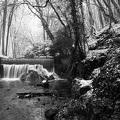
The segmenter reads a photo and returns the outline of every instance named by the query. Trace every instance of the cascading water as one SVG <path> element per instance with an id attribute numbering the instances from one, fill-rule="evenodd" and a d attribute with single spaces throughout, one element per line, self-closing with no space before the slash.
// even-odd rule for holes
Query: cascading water
<path id="1" fill-rule="evenodd" d="M 4 64 L 3 67 L 4 75 L 3 73 L 3 78 L 19 78 L 21 74 L 22 74 L 28 71 L 28 65 L 26 64 L 27 65 L 23 64 L 25 65 L 19 65 L 11 64 L 13 65 Z"/>
<path id="2" fill-rule="evenodd" d="M 3 68 L 3 78 L 9 79 L 7 78 L 12 78 L 17 79 L 15 78 L 20 78 L 21 74 L 28 72 L 28 71 L 30 67 L 34 68 L 34 70 L 40 69 L 39 70 L 39 71 L 43 69 L 47 71 L 48 74 L 52 72 L 54 72 L 54 60 L 52 59 L 31 59 L 33 60 L 29 59 L 30 60 L 26 59 L 2 59 L 1 61 Z"/>

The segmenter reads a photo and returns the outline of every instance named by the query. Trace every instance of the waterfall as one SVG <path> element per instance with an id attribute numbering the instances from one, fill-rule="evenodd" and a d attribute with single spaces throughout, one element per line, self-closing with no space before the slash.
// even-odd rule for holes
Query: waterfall
<path id="1" fill-rule="evenodd" d="M 18 65 L 12 64 L 13 65 L 4 64 L 3 67 L 4 75 L 3 73 L 3 78 L 19 78 L 21 74 L 26 73 L 24 72 L 28 72 L 28 65 L 26 64 L 22 65 Z"/>
<path id="2" fill-rule="evenodd" d="M 4 72 L 2 72 L 1 71 L 0 76 L 2 76 L 2 78 L 18 78 L 22 75 L 21 74 L 28 72 L 29 69 L 32 68 L 37 71 L 38 69 L 39 71 L 39 72 L 43 70 L 47 72 L 45 73 L 49 73 L 47 74 L 54 72 L 54 59 L 47 59 L 49 58 L 45 59 L 46 58 L 42 59 L 10 59 L 12 58 L 4 59 L 5 58 L 1 59 L 0 70 Z"/>
<path id="3" fill-rule="evenodd" d="M 43 65 L 39 65 L 35 64 L 35 65 L 24 64 L 20 65 L 13 64 L 11 65 L 5 64 L 3 65 L 3 69 L 4 73 L 3 71 L 4 75 L 3 73 L 3 78 L 20 78 L 21 74 L 29 72 L 27 71 L 30 70 L 30 69 L 35 71 L 40 70 L 38 71 L 42 70 L 40 71 L 45 70 L 48 75 L 50 75 L 48 74 L 55 71 L 49 71 L 44 68 L 43 69 Z"/>
<path id="4" fill-rule="evenodd" d="M 26 64 L 35 65 L 36 64 L 43 65 L 43 68 L 47 69 L 49 72 L 53 72 L 54 70 L 54 59 L 47 58 L 45 59 L 46 58 L 42 59 L 44 58 L 38 59 L 12 59 L 8 58 L 10 59 L 1 59 L 1 64 L 7 64 L 11 65 L 12 64 L 20 65 L 23 64 L 21 65 Z"/>

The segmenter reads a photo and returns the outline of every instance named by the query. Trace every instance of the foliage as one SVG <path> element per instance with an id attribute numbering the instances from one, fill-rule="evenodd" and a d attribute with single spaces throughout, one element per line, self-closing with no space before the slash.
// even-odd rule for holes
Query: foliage
<path id="1" fill-rule="evenodd" d="M 51 55 L 55 56 L 59 55 L 57 56 L 63 56 L 61 57 L 68 56 L 71 54 L 71 50 L 73 43 L 70 39 L 64 28 L 62 28 L 58 30 L 55 34 L 56 38 L 55 36 L 55 41 L 51 47 L 50 52 Z"/>
<path id="2" fill-rule="evenodd" d="M 50 55 L 49 52 L 49 45 L 39 44 L 35 44 L 34 47 L 31 48 L 24 53 L 24 57 L 27 58 L 38 58 L 42 56 L 49 56 Z"/>

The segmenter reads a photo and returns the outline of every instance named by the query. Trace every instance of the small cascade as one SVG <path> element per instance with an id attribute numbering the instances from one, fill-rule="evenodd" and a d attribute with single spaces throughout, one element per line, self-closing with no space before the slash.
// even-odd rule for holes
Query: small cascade
<path id="1" fill-rule="evenodd" d="M 30 69 L 37 71 L 37 69 L 41 70 L 42 72 L 43 69 L 47 71 L 48 70 L 44 69 L 42 65 L 36 65 L 38 64 L 34 65 L 31 65 L 27 64 L 19 65 L 11 64 L 13 65 L 4 64 L 3 67 L 4 75 L 3 73 L 3 78 L 20 78 L 21 74 L 28 72 Z M 47 72 L 48 74 L 50 73 L 48 72 Z"/>
<path id="2" fill-rule="evenodd" d="M 39 69 L 39 71 L 44 69 L 48 74 L 52 72 L 54 72 L 54 59 L 50 58 L 34 59 L 12 59 L 10 58 L 6 59 L 2 58 L 1 60 L 0 67 L 0 71 L 3 71 L 1 72 L 0 73 L 0 77 L 3 78 L 15 78 L 15 79 L 20 77 L 21 75 L 22 74 L 28 72 L 29 68 L 33 68 L 35 70 Z"/>
<path id="3" fill-rule="evenodd" d="M 28 65 L 26 64 L 22 65 L 18 65 L 12 64 L 13 65 L 4 64 L 3 67 L 4 75 L 3 73 L 3 78 L 19 78 L 21 74 L 27 72 L 28 70 Z"/>
<path id="4" fill-rule="evenodd" d="M 49 72 L 53 72 L 54 70 L 54 59 L 50 58 L 46 58 L 36 59 L 12 59 L 8 58 L 10 59 L 1 59 L 1 64 L 7 64 L 11 65 L 12 64 L 21 65 L 25 64 L 34 65 L 36 64 L 43 65 L 43 68 L 47 69 Z"/>

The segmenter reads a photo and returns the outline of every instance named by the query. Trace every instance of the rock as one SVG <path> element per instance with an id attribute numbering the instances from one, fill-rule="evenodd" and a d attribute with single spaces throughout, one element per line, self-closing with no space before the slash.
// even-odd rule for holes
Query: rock
<path id="1" fill-rule="evenodd" d="M 31 65 L 29 65 L 28 72 L 29 73 L 30 73 L 34 71 L 36 71 L 36 70 L 35 66 Z"/>
<path id="2" fill-rule="evenodd" d="M 57 74 L 53 72 L 48 78 L 48 80 L 51 80 L 60 79 L 60 78 Z"/>
<path id="3" fill-rule="evenodd" d="M 52 75 L 50 75 L 48 79 L 50 80 L 54 80 L 56 78 Z"/>
<path id="4" fill-rule="evenodd" d="M 30 73 L 24 73 L 20 76 L 20 80 L 24 82 L 25 80 L 26 82 L 26 79 L 29 74 Z"/>
<path id="5" fill-rule="evenodd" d="M 96 68 L 98 69 L 94 69 L 90 77 L 90 79 L 96 78 L 100 72 L 100 68 Z"/>
<path id="6" fill-rule="evenodd" d="M 107 55 L 108 49 L 103 49 L 105 50 L 95 50 L 91 52 L 89 52 L 89 53 L 86 58 L 86 60 L 85 58 L 82 62 L 83 66 L 83 78 L 85 79 L 89 79 L 90 76 L 94 69 L 96 69 L 103 66 L 107 60 Z"/>
<path id="7" fill-rule="evenodd" d="M 39 78 L 42 82 L 42 80 L 47 80 L 48 78 L 48 77 L 42 74 L 39 74 Z"/>
<path id="8" fill-rule="evenodd" d="M 50 108 L 46 110 L 45 113 L 45 117 L 50 120 L 54 120 L 54 118 L 58 112 L 58 108 Z"/>
<path id="9" fill-rule="evenodd" d="M 38 74 L 44 76 L 48 77 L 49 73 L 45 68 L 44 69 L 42 65 L 38 65 L 36 70 Z"/>
<path id="10" fill-rule="evenodd" d="M 32 71 L 30 74 L 30 76 L 31 80 L 35 80 L 39 78 L 39 76 L 37 72 L 36 71 Z"/>
<path id="11" fill-rule="evenodd" d="M 38 73 L 35 71 L 31 71 L 29 75 L 27 76 L 26 81 L 30 82 L 29 83 L 29 84 L 34 85 L 36 85 L 40 82 Z"/>
<path id="12" fill-rule="evenodd" d="M 49 88 L 49 82 L 47 80 L 43 80 L 42 82 L 42 86 L 45 88 Z"/>
<path id="13" fill-rule="evenodd" d="M 90 89 L 91 91 L 91 86 L 87 86 L 89 85 L 85 86 L 81 88 L 80 89 L 79 93 L 81 94 L 79 95 L 83 95 L 86 94 Z"/>
<path id="14" fill-rule="evenodd" d="M 78 98 L 83 95 L 87 93 L 88 91 L 92 89 L 92 80 L 86 80 L 75 78 L 73 81 L 72 86 L 72 90 L 74 97 L 77 97 Z"/>

